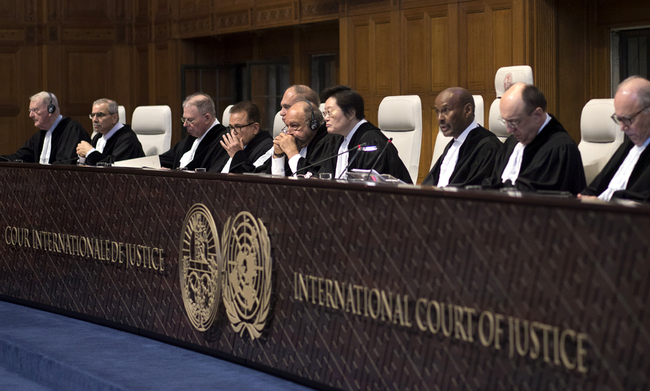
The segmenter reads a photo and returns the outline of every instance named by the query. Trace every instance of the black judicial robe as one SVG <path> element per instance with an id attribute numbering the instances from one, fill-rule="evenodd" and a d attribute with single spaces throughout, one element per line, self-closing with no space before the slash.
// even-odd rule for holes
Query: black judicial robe
<path id="1" fill-rule="evenodd" d="M 587 186 L 581 157 L 576 144 L 556 118 L 551 115 L 551 120 L 531 142 L 524 150 L 522 163 L 519 175 L 514 186 L 517 190 L 526 191 L 567 191 L 575 195 Z M 512 134 L 505 142 L 497 154 L 495 165 L 492 175 L 484 180 L 483 186 L 489 188 L 513 187 L 509 180 L 505 185 L 501 180 L 501 176 L 518 141 Z"/>
<path id="2" fill-rule="evenodd" d="M 65 164 L 76 164 L 78 157 L 75 149 L 81 140 L 91 142 L 89 135 L 83 127 L 76 121 L 70 118 L 63 117 L 52 133 L 51 148 L 49 163 L 52 164 L 60 163 Z M 1 159 L 9 161 L 13 161 L 20 159 L 27 163 L 39 163 L 44 141 L 47 130 L 39 130 L 14 154 L 2 156 Z"/>
<path id="3" fill-rule="evenodd" d="M 348 162 L 352 162 L 348 170 L 357 169 L 371 169 L 374 165 L 374 169 L 381 174 L 389 174 L 407 183 L 413 183 L 406 167 L 399 157 L 396 147 L 391 143 L 387 146 L 388 139 L 379 129 L 369 122 L 366 122 L 359 127 L 350 141 L 349 148 L 365 143 L 368 146 L 376 146 L 377 150 L 373 152 L 358 151 L 352 151 L 349 153 Z M 328 134 L 318 144 L 317 149 L 312 156 L 314 162 L 331 157 L 332 158 L 308 170 L 315 173 L 331 173 L 334 175 L 336 171 L 338 149 L 343 142 L 343 137 L 339 135 Z M 381 153 L 385 146 L 387 148 L 383 154 Z M 376 159 L 382 154 L 378 162 Z"/>
<path id="4" fill-rule="evenodd" d="M 478 127 L 471 130 L 460 148 L 457 162 L 449 182 L 449 186 L 453 186 L 462 187 L 470 185 L 480 185 L 484 179 L 489 177 L 492 173 L 496 156 L 502 144 L 496 136 L 490 131 L 479 125 Z M 421 185 L 427 185 L 436 186 L 439 180 L 442 163 L 446 155 L 453 144 L 454 140 L 451 140 L 447 145 L 443 153 L 437 161 Z"/>
<path id="5" fill-rule="evenodd" d="M 229 130 L 221 124 L 217 124 L 209 129 L 207 134 L 198 146 L 193 159 L 187 166 L 188 169 L 193 170 L 197 168 L 204 168 L 208 169 L 212 166 L 220 151 L 224 151 L 220 143 L 221 137 Z M 189 135 L 180 141 L 168 151 L 158 156 L 162 167 L 174 169 L 179 168 L 181 158 L 185 153 L 191 149 L 196 137 Z"/>
<path id="6" fill-rule="evenodd" d="M 271 135 L 265 130 L 260 130 L 242 151 L 238 151 L 233 157 L 230 167 L 229 173 L 240 173 L 265 172 L 267 165 L 265 164 L 256 168 L 253 164 L 257 159 L 269 151 L 273 146 L 273 140 Z M 220 173 L 230 158 L 226 150 L 222 147 L 216 156 L 212 165 L 209 169 L 209 172 Z"/>
<path id="7" fill-rule="evenodd" d="M 300 157 L 297 166 L 298 174 L 304 174 L 304 168 L 319 160 L 313 159 L 317 154 L 318 150 L 318 146 L 322 139 L 328 135 L 325 123 L 323 123 L 316 131 L 316 133 L 314 137 L 306 147 L 307 148 L 305 157 Z M 294 174 L 289 164 L 289 159 L 285 157 L 285 175 L 290 176 Z M 271 159 L 269 159 L 262 172 L 269 174 L 271 174 Z"/>
<path id="8" fill-rule="evenodd" d="M 650 200 L 650 147 L 647 147 L 641 154 L 630 176 L 625 190 L 614 191 L 613 198 L 631 199 L 641 201 L 646 201 Z M 625 135 L 625 140 L 619 147 L 599 174 L 594 179 L 588 187 L 582 191 L 582 194 L 598 196 L 607 189 L 611 180 L 620 166 L 627 156 L 629 151 L 634 147 L 634 143 Z"/>
<path id="9" fill-rule="evenodd" d="M 99 162 L 103 162 L 108 161 L 112 162 L 137 158 L 145 156 L 143 149 L 139 140 L 129 125 L 125 125 L 116 131 L 106 143 L 103 153 L 96 151 L 86 156 L 86 164 L 91 165 L 95 165 Z M 98 141 L 103 135 L 98 132 L 92 140 L 91 144 L 95 149 Z"/>

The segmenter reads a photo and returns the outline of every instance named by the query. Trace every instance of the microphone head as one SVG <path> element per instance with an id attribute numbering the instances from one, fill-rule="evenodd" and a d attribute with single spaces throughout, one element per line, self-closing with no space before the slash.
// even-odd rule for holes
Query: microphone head
<path id="1" fill-rule="evenodd" d="M 373 146 L 369 146 L 361 147 L 360 145 L 360 150 L 366 152 L 372 152 L 377 150 L 378 149 L 377 146 L 371 145 Z"/>

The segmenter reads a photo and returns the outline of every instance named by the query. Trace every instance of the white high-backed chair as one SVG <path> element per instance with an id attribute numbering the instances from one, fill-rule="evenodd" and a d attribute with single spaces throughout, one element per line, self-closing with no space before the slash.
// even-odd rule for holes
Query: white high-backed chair
<path id="1" fill-rule="evenodd" d="M 517 66 L 503 67 L 498 70 L 495 76 L 495 81 L 496 99 L 492 102 L 489 113 L 489 130 L 493 132 L 503 143 L 509 135 L 505 125 L 501 123 L 498 119 L 500 115 L 499 105 L 500 99 L 504 92 L 513 84 L 521 82 L 532 85 L 534 84 L 532 68 L 526 65 L 524 66 Z"/>
<path id="2" fill-rule="evenodd" d="M 230 111 L 233 106 L 234 105 L 228 105 L 224 110 L 221 123 L 224 127 L 229 127 Z"/>
<path id="3" fill-rule="evenodd" d="M 436 162 L 443 153 L 446 146 L 453 137 L 445 137 L 443 133 L 439 130 L 435 141 L 433 154 L 430 169 L 434 166 Z M 475 118 L 478 123 L 483 126 L 485 121 L 484 98 L 480 95 L 473 95 L 474 100 L 475 104 Z M 434 119 L 434 123 L 437 123 L 437 119 Z"/>
<path id="4" fill-rule="evenodd" d="M 273 129 L 273 136 L 274 138 L 280 134 L 285 126 L 285 123 L 284 123 L 280 114 L 280 111 L 278 111 L 275 116 L 274 118 Z"/>
<path id="5" fill-rule="evenodd" d="M 389 96 L 384 98 L 379 105 L 378 114 L 378 125 L 386 137 L 393 138 L 393 143 L 397 149 L 399 156 L 407 168 L 414 183 L 417 182 L 420 156 L 421 151 L 422 129 L 422 107 L 419 95 L 404 95 L 402 96 Z"/>
<path id="6" fill-rule="evenodd" d="M 141 143 L 146 156 L 159 155 L 169 150 L 171 141 L 172 119 L 171 108 L 166 105 L 157 105 L 153 106 L 140 106 L 135 109 L 132 116 L 132 122 L 131 126 Z"/>
<path id="7" fill-rule="evenodd" d="M 126 124 L 126 111 L 124 106 L 120 105 L 118 107 L 118 112 L 119 122 L 123 124 Z"/>
<path id="8" fill-rule="evenodd" d="M 584 166 L 587 183 L 589 184 L 602 169 L 609 160 L 616 150 L 624 140 L 624 134 L 614 122 L 609 118 L 615 113 L 614 104 L 614 99 L 591 99 L 584 107 L 582 111 L 580 124 L 581 130 L 581 140 L 578 146 Z"/>

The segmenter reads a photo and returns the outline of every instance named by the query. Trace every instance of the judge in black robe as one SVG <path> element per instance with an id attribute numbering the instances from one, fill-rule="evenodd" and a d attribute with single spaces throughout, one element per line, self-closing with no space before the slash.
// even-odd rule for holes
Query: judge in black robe
<path id="1" fill-rule="evenodd" d="M 512 134 L 505 142 L 497 154 L 493 174 L 483 182 L 484 187 L 491 188 L 512 187 L 522 191 L 565 191 L 576 195 L 586 186 L 586 182 L 581 157 L 576 144 L 560 123 L 552 116 L 546 113 L 546 101 L 542 93 L 534 86 L 517 83 L 505 92 L 500 102 L 500 111 L 508 130 Z M 502 178 L 510 158 L 519 142 L 524 146 L 519 173 L 514 184 L 508 179 L 504 184 Z"/>
<path id="2" fill-rule="evenodd" d="M 496 161 L 492 176 L 484 181 L 484 185 L 489 188 L 514 187 L 518 190 L 527 191 L 566 191 L 577 195 L 586 185 L 586 181 L 580 153 L 574 141 L 558 121 L 553 116 L 550 121 L 524 150 L 520 172 L 514 185 L 509 181 L 504 184 L 501 179 L 503 172 L 514 149 L 518 142 L 515 136 L 510 135 L 496 156 Z"/>
<path id="3" fill-rule="evenodd" d="M 223 150 L 219 142 L 221 138 L 228 130 L 215 119 L 213 125 L 207 132 L 198 146 L 193 158 L 186 166 L 187 169 L 192 170 L 199 168 L 204 168 L 209 169 L 214 163 L 217 157 Z M 196 138 L 190 134 L 187 137 L 181 140 L 168 151 L 159 155 L 161 166 L 167 168 L 176 169 L 180 168 L 180 161 L 183 155 L 191 149 Z"/>
<path id="4" fill-rule="evenodd" d="M 650 148 L 647 146 L 641 154 L 630 175 L 625 190 L 619 190 L 613 193 L 612 198 L 630 199 L 640 201 L 646 201 L 650 200 Z M 636 145 L 626 136 L 624 141 L 619 147 L 602 170 L 587 187 L 580 194 L 587 195 L 598 196 L 607 189 L 612 179 L 630 151 Z"/>
<path id="5" fill-rule="evenodd" d="M 493 133 L 479 125 L 475 120 L 475 102 L 470 92 L 464 88 L 455 87 L 444 90 L 437 96 L 434 104 L 440 129 L 444 136 L 453 138 L 446 146 L 443 153 L 436 162 L 422 184 L 427 185 L 438 186 L 439 182 L 442 186 L 451 186 L 462 187 L 470 185 L 480 185 L 484 179 L 490 176 L 492 172 L 496 155 L 502 144 Z M 458 157 L 447 183 L 440 183 L 440 177 L 443 170 L 443 164 L 453 145 L 462 141 L 462 145 L 458 149 Z"/>
<path id="6" fill-rule="evenodd" d="M 381 174 L 389 174 L 407 183 L 412 183 L 408 170 L 398 155 L 397 149 L 379 129 L 364 119 L 364 101 L 360 94 L 346 86 L 336 86 L 324 91 L 322 95 L 326 102 L 324 116 L 329 136 L 324 138 L 319 144 L 318 156 L 323 158 L 332 157 L 313 169 L 318 173 L 331 173 L 335 176 L 345 175 L 346 167 L 337 167 L 339 159 L 337 155 L 342 148 L 349 149 L 363 144 L 376 147 L 376 151 L 363 151 L 359 149 L 347 153 L 347 170 L 358 169 L 374 169 Z"/>
<path id="7" fill-rule="evenodd" d="M 449 186 L 462 187 L 472 185 L 481 185 L 484 179 L 490 177 L 492 173 L 496 156 L 502 144 L 496 136 L 490 131 L 480 126 L 478 126 L 470 131 L 466 139 L 460 147 L 458 159 L 449 181 Z M 436 186 L 440 176 L 441 167 L 445 157 L 455 140 L 451 140 L 447 145 L 443 153 L 437 161 L 421 185 L 427 185 Z"/>
<path id="8" fill-rule="evenodd" d="M 243 173 L 262 172 L 273 153 L 272 147 L 273 143 L 272 136 L 266 131 L 260 129 L 261 116 L 258 107 L 250 101 L 243 101 L 233 105 L 230 111 L 230 131 L 221 137 L 220 144 L 222 148 L 209 171 L 225 173 Z"/>
<path id="9" fill-rule="evenodd" d="M 60 121 L 54 129 L 52 133 L 51 146 L 51 151 L 48 164 L 76 164 L 78 157 L 76 152 L 76 148 L 80 141 L 85 141 L 90 142 L 90 137 L 84 128 L 76 121 L 70 118 L 62 117 Z M 26 163 L 39 163 L 44 141 L 48 129 L 40 129 L 14 154 L 2 156 L 0 159 L 7 161 L 12 161 L 21 160 Z"/>
<path id="10" fill-rule="evenodd" d="M 274 157 L 269 161 L 269 165 L 265 172 L 279 175 L 292 176 L 294 173 L 289 160 L 293 159 L 296 161 L 296 173 L 301 174 L 313 163 L 318 161 L 313 159 L 316 155 L 317 147 L 321 140 L 328 135 L 322 114 L 318 108 L 314 109 L 314 104 L 306 101 L 301 101 L 291 106 L 287 111 L 285 118 L 287 125 L 287 132 L 277 136 L 274 141 Z M 276 168 L 272 170 L 274 163 Z M 312 127 L 316 128 L 314 131 Z"/>
<path id="11" fill-rule="evenodd" d="M 141 143 L 129 125 L 124 125 L 114 133 L 108 140 L 102 152 L 95 150 L 91 153 L 86 155 L 86 165 L 95 165 L 100 162 L 113 162 L 137 158 L 145 156 Z M 98 140 L 104 135 L 97 133 L 91 142 L 92 147 L 96 148 Z"/>

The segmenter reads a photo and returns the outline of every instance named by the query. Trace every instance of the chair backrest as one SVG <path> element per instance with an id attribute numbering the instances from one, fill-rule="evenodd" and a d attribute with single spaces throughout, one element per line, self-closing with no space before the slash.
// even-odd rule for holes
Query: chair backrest
<path id="1" fill-rule="evenodd" d="M 233 106 L 234 105 L 230 105 L 226 107 L 223 112 L 221 124 L 225 127 L 229 127 L 230 111 Z"/>
<path id="2" fill-rule="evenodd" d="M 591 182 L 609 160 L 616 150 L 624 140 L 624 134 L 614 122 L 610 118 L 615 112 L 613 99 L 592 99 L 583 107 L 580 124 L 581 130 L 581 140 L 578 146 L 584 166 L 587 183 Z"/>
<path id="3" fill-rule="evenodd" d="M 274 138 L 280 134 L 285 126 L 285 123 L 284 123 L 280 114 L 280 111 L 278 111 L 275 116 L 274 118 L 273 129 L 273 136 Z"/>
<path id="4" fill-rule="evenodd" d="M 378 114 L 378 126 L 386 136 L 393 139 L 393 143 L 398 151 L 398 155 L 407 168 L 414 183 L 417 182 L 420 156 L 421 151 L 422 129 L 422 107 L 419 95 L 404 95 L 402 96 L 389 96 L 384 98 L 379 105 Z"/>
<path id="5" fill-rule="evenodd" d="M 131 126 L 141 143 L 146 156 L 157 155 L 161 154 L 169 150 L 171 142 L 172 120 L 171 108 L 166 105 L 156 105 L 154 106 L 140 106 L 135 109 L 132 116 L 132 122 Z"/>
<path id="6" fill-rule="evenodd" d="M 118 112 L 119 122 L 123 124 L 126 124 L 126 111 L 124 106 L 120 105 L 118 107 Z"/>
<path id="7" fill-rule="evenodd" d="M 435 141 L 434 148 L 430 169 L 434 166 L 436 162 L 442 154 L 446 146 L 453 137 L 445 137 L 443 133 L 439 130 Z M 480 95 L 473 95 L 474 100 L 475 104 L 475 118 L 477 122 L 481 125 L 485 127 L 483 123 L 485 118 L 484 101 L 483 97 Z M 434 120 L 436 124 L 438 120 Z"/>
<path id="8" fill-rule="evenodd" d="M 498 121 L 500 115 L 499 104 L 500 99 L 504 92 L 514 84 L 520 82 L 532 85 L 534 84 L 533 72 L 531 67 L 526 65 L 527 66 L 517 66 L 503 67 L 498 70 L 495 76 L 495 81 L 496 99 L 492 102 L 489 113 L 489 130 L 493 132 L 502 142 L 509 136 L 505 125 Z"/>

